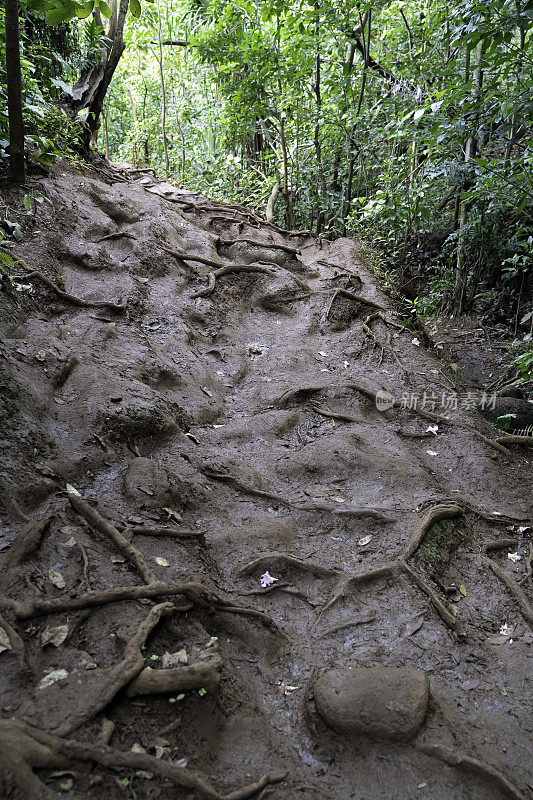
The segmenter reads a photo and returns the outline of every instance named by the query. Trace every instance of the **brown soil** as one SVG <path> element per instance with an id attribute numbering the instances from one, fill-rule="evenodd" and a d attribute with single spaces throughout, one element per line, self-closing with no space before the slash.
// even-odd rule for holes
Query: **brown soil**
<path id="1" fill-rule="evenodd" d="M 453 391 L 455 376 L 398 324 L 389 302 L 347 238 L 331 243 L 280 231 L 247 213 L 139 174 L 74 170 L 60 163 L 30 187 L 52 200 L 24 219 L 24 240 L 10 251 L 19 258 L 14 294 L 0 293 L 0 650 L 0 794 L 7 798 L 236 798 L 254 795 L 268 800 L 526 798 L 533 784 L 528 656 L 531 648 L 531 446 L 503 438 L 476 410 L 440 408 L 440 397 Z M 405 744 L 341 735 L 325 727 L 314 709 L 312 683 L 327 667 L 416 667 L 430 676 L 429 710 L 419 735 Z M 401 409 L 402 394 L 437 397 L 435 408 Z M 378 411 L 374 395 L 382 389 L 399 401 L 389 410 Z M 22 193 L 9 193 L 5 199 L 21 220 Z M 278 580 L 271 587 L 260 587 L 265 571 Z"/>

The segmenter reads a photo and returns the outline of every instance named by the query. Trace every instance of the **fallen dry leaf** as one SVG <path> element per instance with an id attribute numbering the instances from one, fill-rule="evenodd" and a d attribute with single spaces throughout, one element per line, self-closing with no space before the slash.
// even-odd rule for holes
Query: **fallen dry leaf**
<path id="1" fill-rule="evenodd" d="M 359 542 L 356 543 L 360 546 L 365 546 L 370 543 L 370 542 L 372 538 L 372 534 L 370 534 L 357 541 Z"/>
<path id="2" fill-rule="evenodd" d="M 184 664 L 188 664 L 188 658 L 186 650 L 183 648 L 175 653 L 166 652 L 162 655 L 161 662 L 164 669 L 175 667 Z"/>
<path id="3" fill-rule="evenodd" d="M 401 639 L 410 636 L 420 629 L 424 622 L 425 612 L 422 611 L 405 620 L 399 627 L 398 635 Z"/>
<path id="4" fill-rule="evenodd" d="M 177 512 L 171 508 L 167 507 L 162 508 L 167 514 L 168 518 L 172 519 L 176 522 L 178 522 L 178 523 L 182 521 L 182 516 Z"/>
<path id="5" fill-rule="evenodd" d="M 0 626 L 0 653 L 12 649 L 9 637 L 6 631 Z"/>
<path id="6" fill-rule="evenodd" d="M 69 627 L 67 623 L 56 627 L 47 627 L 41 634 L 41 642 L 43 647 L 48 644 L 51 644 L 58 648 L 66 639 L 69 632 Z"/>
<path id="7" fill-rule="evenodd" d="M 49 569 L 49 578 L 53 585 L 54 585 L 59 589 L 64 589 L 66 584 L 64 579 L 62 575 L 59 571 L 53 569 Z"/>
<path id="8" fill-rule="evenodd" d="M 39 683 L 37 688 L 41 690 L 48 687 L 54 683 L 64 679 L 68 677 L 68 672 L 64 669 L 60 669 L 56 670 L 53 670 L 43 677 Z"/>
<path id="9" fill-rule="evenodd" d="M 170 566 L 170 563 L 164 558 L 160 557 L 156 557 L 155 560 L 157 564 L 161 566 L 166 567 Z"/>
<path id="10" fill-rule="evenodd" d="M 129 437 L 128 442 L 128 447 L 136 456 L 141 457 L 141 455 L 133 438 L 134 437 Z"/>

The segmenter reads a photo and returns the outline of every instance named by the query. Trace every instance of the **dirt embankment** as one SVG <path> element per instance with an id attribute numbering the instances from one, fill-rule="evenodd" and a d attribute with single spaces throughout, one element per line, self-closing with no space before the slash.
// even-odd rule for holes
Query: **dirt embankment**
<path id="1" fill-rule="evenodd" d="M 31 188 L 51 199 L 25 220 L 13 295 L 0 294 L 0 708 L 0 780 L 5 798 L 179 798 L 259 796 L 268 800 L 526 798 L 533 782 L 528 658 L 531 645 L 531 448 L 526 440 L 497 433 L 477 411 L 493 402 L 489 394 L 457 391 L 453 377 L 397 319 L 351 240 L 326 243 L 305 235 L 287 234 L 238 208 L 216 204 L 141 174 L 75 172 L 61 164 Z M 22 195 L 9 195 L 7 202 L 22 207 Z"/>

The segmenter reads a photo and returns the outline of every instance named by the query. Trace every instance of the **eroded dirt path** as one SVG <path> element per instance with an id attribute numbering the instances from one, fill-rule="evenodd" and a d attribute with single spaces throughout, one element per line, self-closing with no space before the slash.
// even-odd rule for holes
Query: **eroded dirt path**
<path id="1" fill-rule="evenodd" d="M 215 797 L 251 785 L 233 798 L 255 795 L 272 800 L 527 797 L 532 783 L 530 662 L 531 632 L 531 449 L 521 441 L 494 441 L 499 434 L 471 407 L 483 399 L 456 395 L 452 377 L 396 319 L 386 296 L 360 261 L 355 243 L 345 238 L 332 243 L 280 231 L 243 212 L 141 175 L 75 173 L 63 165 L 35 186 L 53 201 L 26 225 L 15 299 L 0 296 L 1 477 L 0 768 L 8 797 L 167 798 Z M 429 705 L 419 734 L 405 743 L 337 733 L 323 722 L 314 705 L 313 682 L 333 667 L 414 667 L 430 677 Z M 59 293 L 42 281 L 63 275 Z M 276 579 L 269 587 L 260 585 L 265 573 Z M 375 393 L 385 393 L 379 411 Z"/>

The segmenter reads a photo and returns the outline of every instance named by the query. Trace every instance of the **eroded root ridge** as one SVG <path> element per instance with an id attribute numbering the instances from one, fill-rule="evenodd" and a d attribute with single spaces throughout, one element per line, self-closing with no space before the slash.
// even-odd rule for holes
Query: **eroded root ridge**
<path id="1" fill-rule="evenodd" d="M 445 763 L 462 771 L 480 776 L 499 789 L 504 797 L 508 797 L 512 800 L 527 800 L 526 790 L 521 788 L 513 781 L 504 775 L 504 773 L 493 766 L 480 760 L 440 745 L 434 744 L 418 745 L 419 750 Z"/>
<path id="2" fill-rule="evenodd" d="M 67 768 L 71 761 L 90 761 L 108 768 L 125 768 L 136 770 L 144 770 L 168 781 L 175 786 L 191 790 L 205 800 L 243 800 L 256 794 L 267 785 L 283 781 L 287 776 L 287 772 L 273 776 L 265 775 L 257 781 L 225 795 L 209 783 L 185 768 L 147 754 L 122 751 L 104 744 L 96 744 L 68 739 L 42 731 L 17 720 L 0 720 L 0 766 L 10 784 L 15 786 L 30 800 L 58 800 L 60 795 L 45 785 L 33 772 L 33 768 Z"/>

